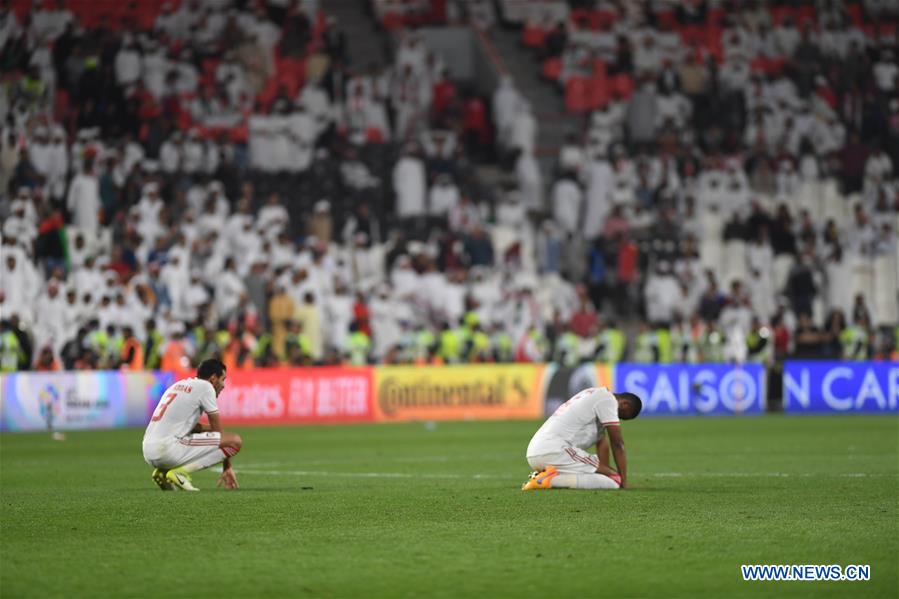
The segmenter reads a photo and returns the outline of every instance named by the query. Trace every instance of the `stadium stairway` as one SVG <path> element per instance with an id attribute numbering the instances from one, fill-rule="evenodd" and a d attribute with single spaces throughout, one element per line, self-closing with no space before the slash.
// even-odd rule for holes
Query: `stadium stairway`
<path id="1" fill-rule="evenodd" d="M 335 17 L 339 28 L 343 30 L 346 37 L 347 54 L 351 69 L 355 71 L 367 69 L 370 64 L 381 66 L 389 62 L 389 42 L 385 33 L 378 24 L 367 8 L 365 0 L 334 0 L 326 3 L 325 7 L 329 16 Z"/>
<path id="2" fill-rule="evenodd" d="M 497 27 L 490 34 L 490 42 L 501 57 L 518 90 L 532 105 L 538 124 L 537 157 L 541 166 L 545 181 L 552 181 L 559 150 L 565 140 L 566 135 L 571 132 L 582 132 L 576 117 L 566 114 L 564 98 L 551 84 L 540 78 L 539 69 L 531 52 L 520 44 L 520 29 Z"/>

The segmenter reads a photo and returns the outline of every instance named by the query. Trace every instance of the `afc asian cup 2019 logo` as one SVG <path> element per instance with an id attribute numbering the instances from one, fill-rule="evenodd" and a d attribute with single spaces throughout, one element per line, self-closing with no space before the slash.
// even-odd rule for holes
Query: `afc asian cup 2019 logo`
<path id="1" fill-rule="evenodd" d="M 48 384 L 39 391 L 38 396 L 40 406 L 41 414 L 48 422 L 52 422 L 60 413 L 60 403 L 61 396 L 59 391 L 54 384 Z"/>

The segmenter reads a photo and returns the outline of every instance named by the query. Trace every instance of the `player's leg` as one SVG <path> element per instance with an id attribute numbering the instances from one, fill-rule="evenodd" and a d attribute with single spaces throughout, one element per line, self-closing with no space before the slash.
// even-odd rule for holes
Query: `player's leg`
<path id="1" fill-rule="evenodd" d="M 552 488 L 562 488 L 588 490 L 612 490 L 619 489 L 619 484 L 611 478 L 598 473 L 587 474 L 573 473 L 561 473 L 552 480 Z"/>
<path id="2" fill-rule="evenodd" d="M 143 451 L 145 462 L 149 465 L 154 468 L 151 474 L 152 479 L 159 488 L 164 491 L 174 490 L 176 488 L 166 478 L 166 474 L 168 470 L 168 462 L 160 452 L 157 446 L 144 447 Z"/>
<path id="3" fill-rule="evenodd" d="M 194 472 L 213 466 L 238 453 L 242 446 L 242 439 L 236 433 L 220 433 L 209 432 L 194 434 L 180 439 L 180 454 L 176 463 L 166 475 L 166 479 L 180 489 L 185 490 L 197 490 L 192 484 L 190 475 Z"/>
<path id="4" fill-rule="evenodd" d="M 615 480 L 597 472 L 600 462 L 598 457 L 590 454 L 579 448 L 567 447 L 561 452 L 535 458 L 528 458 L 531 465 L 536 468 L 543 467 L 542 471 L 535 474 L 522 486 L 522 490 L 539 490 L 553 488 L 582 489 L 588 490 L 609 489 L 618 489 L 619 485 Z"/>

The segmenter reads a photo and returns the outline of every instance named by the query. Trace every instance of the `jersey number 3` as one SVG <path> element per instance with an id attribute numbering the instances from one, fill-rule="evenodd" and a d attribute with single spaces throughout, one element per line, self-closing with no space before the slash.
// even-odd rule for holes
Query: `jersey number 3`
<path id="1" fill-rule="evenodd" d="M 152 423 L 158 421 L 162 418 L 168 407 L 171 402 L 177 397 L 177 393 L 170 393 L 164 397 L 164 399 L 157 407 L 151 419 Z"/>

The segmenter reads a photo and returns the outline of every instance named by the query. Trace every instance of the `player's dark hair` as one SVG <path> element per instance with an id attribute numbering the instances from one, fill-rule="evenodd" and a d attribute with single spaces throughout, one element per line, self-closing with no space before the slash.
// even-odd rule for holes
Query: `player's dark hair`
<path id="1" fill-rule="evenodd" d="M 632 418 L 636 418 L 642 410 L 642 401 L 636 394 L 628 392 L 624 392 L 622 393 L 617 393 L 615 394 L 618 399 L 622 399 L 626 401 L 631 407 L 633 411 L 633 415 Z"/>
<path id="2" fill-rule="evenodd" d="M 200 363 L 197 369 L 197 378 L 207 380 L 212 376 L 220 376 L 224 375 L 226 368 L 223 362 L 217 359 L 207 359 Z"/>

